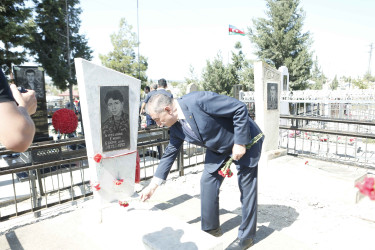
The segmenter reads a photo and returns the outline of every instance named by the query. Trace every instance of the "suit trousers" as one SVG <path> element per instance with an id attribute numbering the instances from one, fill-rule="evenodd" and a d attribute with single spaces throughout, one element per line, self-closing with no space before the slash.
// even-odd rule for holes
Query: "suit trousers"
<path id="1" fill-rule="evenodd" d="M 255 238 L 257 219 L 257 180 L 258 166 L 254 167 L 251 167 L 236 165 L 238 182 L 238 186 L 240 191 L 240 199 L 242 206 L 242 220 L 239 227 L 238 238 L 243 239 Z M 219 215 L 219 197 L 220 187 L 224 179 L 217 171 L 210 174 L 204 169 L 200 182 L 201 188 L 201 224 L 202 230 L 206 231 L 218 228 L 220 226 Z"/>

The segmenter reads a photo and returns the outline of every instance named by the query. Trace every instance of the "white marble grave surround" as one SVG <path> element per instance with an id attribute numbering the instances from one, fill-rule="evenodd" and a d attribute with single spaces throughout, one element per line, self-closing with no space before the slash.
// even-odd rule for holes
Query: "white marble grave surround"
<path id="1" fill-rule="evenodd" d="M 99 183 L 101 188 L 98 192 L 94 190 L 94 197 L 103 205 L 110 202 L 117 201 L 126 201 L 134 193 L 136 158 L 136 153 L 106 159 L 102 159 L 101 163 L 94 162 L 93 158 L 97 153 L 101 154 L 104 158 L 132 152 L 137 150 L 138 117 L 140 97 L 140 89 L 141 81 L 129 76 L 108 68 L 94 64 L 81 58 L 75 58 L 75 64 L 80 97 L 82 117 L 84 126 L 86 146 L 90 172 L 91 181 Z M 125 149 L 106 152 L 102 153 L 101 134 L 100 99 L 100 86 L 129 86 L 129 103 L 130 149 Z M 113 181 L 117 178 L 125 180 L 122 185 L 115 185 Z"/>
<path id="2" fill-rule="evenodd" d="M 255 98 L 255 116 L 256 122 L 261 129 L 265 135 L 265 139 L 263 143 L 262 151 L 266 152 L 278 149 L 280 112 L 279 108 L 274 110 L 267 110 L 267 83 L 278 83 L 278 107 L 280 107 L 281 79 L 281 73 L 264 62 L 259 61 L 254 63 Z"/>

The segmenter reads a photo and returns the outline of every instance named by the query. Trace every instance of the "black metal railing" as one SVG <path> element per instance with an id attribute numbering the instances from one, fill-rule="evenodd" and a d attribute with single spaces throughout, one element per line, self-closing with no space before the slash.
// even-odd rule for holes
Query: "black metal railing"
<path id="1" fill-rule="evenodd" d="M 33 143 L 28 150 L 20 155 L 4 148 L 0 148 L 0 221 L 4 221 L 14 217 L 33 212 L 37 217 L 40 210 L 92 196 L 93 193 L 90 184 L 90 176 L 88 172 L 88 164 L 85 146 L 85 141 L 83 137 L 77 137 L 56 141 L 52 141 Z M 168 129 L 158 128 L 152 128 L 138 131 L 138 143 L 137 147 L 140 158 L 141 181 L 152 177 L 169 140 Z M 184 168 L 194 166 L 203 162 L 205 151 L 199 147 L 185 143 L 178 158 L 175 162 L 171 171 L 179 171 L 180 176 L 184 174 Z"/>
<path id="2" fill-rule="evenodd" d="M 305 116 L 281 115 L 280 119 L 288 122 L 281 122 L 280 129 L 280 134 L 279 147 L 287 149 L 287 154 L 298 155 L 304 155 L 329 161 L 341 162 L 347 164 L 362 166 L 369 168 L 375 168 L 375 123 L 371 121 L 324 118 L 326 117 Z"/>

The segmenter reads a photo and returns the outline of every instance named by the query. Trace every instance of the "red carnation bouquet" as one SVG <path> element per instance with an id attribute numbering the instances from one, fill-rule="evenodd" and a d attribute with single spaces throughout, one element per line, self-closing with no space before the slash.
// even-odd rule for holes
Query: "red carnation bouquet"
<path id="1" fill-rule="evenodd" d="M 223 176 L 224 178 L 227 177 L 229 178 L 233 176 L 233 172 L 230 169 L 230 167 L 234 159 L 231 156 L 226 162 L 224 166 L 218 171 L 219 175 Z M 263 137 L 263 133 L 260 133 L 252 139 L 250 143 L 246 145 L 246 149 L 249 149 Z"/>
<path id="2" fill-rule="evenodd" d="M 363 182 L 362 183 L 358 183 L 355 185 L 359 190 L 361 193 L 369 197 L 371 200 L 375 200 L 375 181 L 373 177 L 365 177 Z"/>
<path id="3" fill-rule="evenodd" d="M 69 109 L 63 108 L 64 109 L 60 109 L 55 112 L 54 113 L 52 117 L 52 124 L 55 130 L 63 134 L 68 134 L 73 133 L 76 129 L 78 125 L 78 119 L 74 111 Z"/>

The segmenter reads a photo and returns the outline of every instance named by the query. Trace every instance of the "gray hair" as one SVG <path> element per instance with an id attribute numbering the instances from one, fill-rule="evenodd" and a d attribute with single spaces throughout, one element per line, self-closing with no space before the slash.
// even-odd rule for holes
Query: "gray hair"
<path id="1" fill-rule="evenodd" d="M 158 87 L 158 84 L 154 83 L 151 85 L 152 90 L 153 88 L 155 91 Z"/>
<path id="2" fill-rule="evenodd" d="M 171 106 L 173 102 L 173 98 L 170 97 L 163 94 L 156 94 L 152 96 L 151 97 L 147 103 L 146 107 L 146 111 L 149 115 L 150 111 L 151 111 L 158 114 L 162 112 L 166 106 Z"/>

